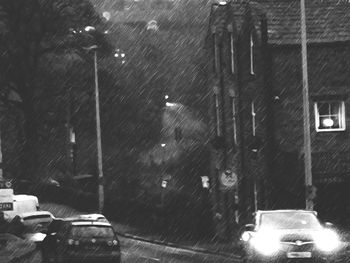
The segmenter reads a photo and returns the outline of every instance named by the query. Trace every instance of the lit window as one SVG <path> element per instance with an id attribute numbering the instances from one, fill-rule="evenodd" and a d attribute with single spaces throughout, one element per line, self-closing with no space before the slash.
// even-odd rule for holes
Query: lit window
<path id="1" fill-rule="evenodd" d="M 321 101 L 315 102 L 314 106 L 315 110 L 315 123 L 317 132 L 330 131 L 344 131 L 346 127 L 345 118 L 345 105 L 344 101 L 330 100 L 332 101 Z"/>
<path id="2" fill-rule="evenodd" d="M 254 69 L 254 42 L 253 33 L 251 33 L 250 36 L 250 74 L 253 75 L 255 74 Z"/>

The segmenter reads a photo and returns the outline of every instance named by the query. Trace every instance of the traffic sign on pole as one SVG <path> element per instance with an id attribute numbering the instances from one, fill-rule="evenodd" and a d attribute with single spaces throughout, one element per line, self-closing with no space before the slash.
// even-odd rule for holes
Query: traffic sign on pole
<path id="1" fill-rule="evenodd" d="M 220 181 L 223 188 L 229 190 L 227 189 L 231 189 L 236 185 L 237 181 L 237 174 L 230 170 L 226 170 L 220 174 Z"/>

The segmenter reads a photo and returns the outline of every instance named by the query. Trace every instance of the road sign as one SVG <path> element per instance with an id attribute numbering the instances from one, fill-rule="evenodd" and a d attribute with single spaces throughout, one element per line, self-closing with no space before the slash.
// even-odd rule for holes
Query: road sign
<path id="1" fill-rule="evenodd" d="M 4 189 L 0 189 L 0 211 L 6 211 L 13 210 L 13 197 L 14 193 L 12 188 L 8 188 Z"/>
<path id="2" fill-rule="evenodd" d="M 220 181 L 223 187 L 227 188 L 231 188 L 235 186 L 237 182 L 237 175 L 233 172 L 230 170 L 226 170 L 220 174 Z"/>
<path id="3" fill-rule="evenodd" d="M 13 202 L 7 202 L 5 203 L 0 203 L 0 211 L 13 211 Z"/>

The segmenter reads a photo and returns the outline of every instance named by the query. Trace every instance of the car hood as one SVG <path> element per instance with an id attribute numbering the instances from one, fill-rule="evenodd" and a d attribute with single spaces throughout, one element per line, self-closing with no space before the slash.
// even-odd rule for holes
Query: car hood
<path id="1" fill-rule="evenodd" d="M 297 229 L 298 230 L 293 229 L 295 230 L 279 230 L 275 232 L 277 232 L 279 236 L 281 241 L 290 242 L 300 241 L 307 242 L 312 242 L 314 239 L 315 234 L 316 234 L 323 230 L 322 229 L 318 230 L 313 230 L 305 229 L 301 230 Z"/>

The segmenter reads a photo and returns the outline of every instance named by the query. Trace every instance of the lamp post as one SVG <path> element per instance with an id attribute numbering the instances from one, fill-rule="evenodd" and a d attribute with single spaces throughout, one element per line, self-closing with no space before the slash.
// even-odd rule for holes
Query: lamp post
<path id="1" fill-rule="evenodd" d="M 102 213 L 104 205 L 104 184 L 103 186 L 104 180 L 103 172 L 102 155 L 101 129 L 100 118 L 99 92 L 98 73 L 97 55 L 98 45 L 95 44 L 88 47 L 82 47 L 87 51 L 93 51 L 94 68 L 95 96 L 96 120 L 96 125 L 97 147 L 97 152 L 98 174 L 98 209 L 99 213 Z M 88 32 L 88 36 L 93 37 L 93 34 L 89 33 L 96 33 L 96 28 L 92 26 L 87 26 L 83 29 L 87 34 Z M 82 29 L 78 31 L 71 28 L 70 32 L 74 34 L 83 33 Z"/>
<path id="2" fill-rule="evenodd" d="M 97 146 L 97 150 L 98 172 L 98 210 L 101 214 L 102 213 L 104 205 L 104 187 L 103 182 L 104 178 L 103 174 L 102 153 L 101 131 L 100 116 L 99 93 L 98 73 L 97 56 L 97 51 L 98 47 L 97 45 L 93 45 L 84 49 L 87 49 L 85 50 L 91 51 L 90 50 L 94 52 L 94 70 L 95 92 L 95 97 L 96 119 L 96 126 Z"/>
<path id="3" fill-rule="evenodd" d="M 300 0 L 301 20 L 301 40 L 302 72 L 303 82 L 302 80 L 303 88 L 303 118 L 304 152 L 304 161 L 305 183 L 306 188 L 305 199 L 305 205 L 307 210 L 313 210 L 314 206 L 313 200 L 310 189 L 312 189 L 312 167 L 311 144 L 310 126 L 309 105 L 309 93 L 308 76 L 307 53 L 307 40 L 306 23 L 306 19 L 305 0 Z"/>

